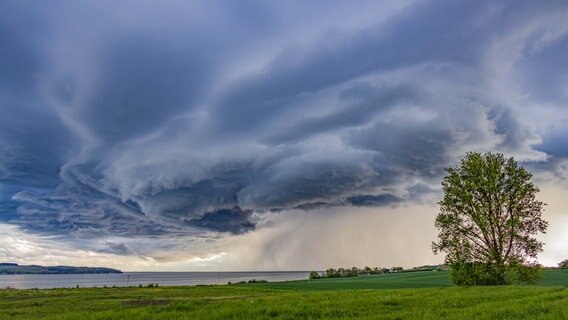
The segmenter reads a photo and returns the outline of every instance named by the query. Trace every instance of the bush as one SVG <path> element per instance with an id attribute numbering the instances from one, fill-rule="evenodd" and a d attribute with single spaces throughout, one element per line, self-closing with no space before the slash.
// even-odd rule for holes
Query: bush
<path id="1" fill-rule="evenodd" d="M 453 283 L 460 286 L 464 286 L 485 285 L 495 284 L 489 275 L 489 265 L 482 263 L 455 263 L 451 265 L 450 272 L 450 276 Z"/>
<path id="2" fill-rule="evenodd" d="M 568 259 L 566 259 L 562 261 L 558 264 L 559 268 L 564 269 L 568 269 Z"/>
<path id="3" fill-rule="evenodd" d="M 316 279 L 320 278 L 320 274 L 319 273 L 315 271 L 311 271 L 309 275 L 309 279 L 312 280 L 312 279 Z"/>
<path id="4" fill-rule="evenodd" d="M 456 263 L 451 265 L 450 270 L 451 279 L 454 284 L 462 286 L 487 285 L 506 285 L 514 283 L 532 284 L 536 284 L 542 276 L 542 267 L 538 264 L 524 264 L 516 262 L 506 266 L 500 266 L 489 263 L 475 262 L 477 263 Z"/>
<path id="5" fill-rule="evenodd" d="M 536 264 L 521 264 L 513 268 L 510 272 L 511 275 L 509 279 L 511 283 L 519 283 L 528 284 L 532 285 L 537 284 L 542 277 L 542 265 Z"/>
<path id="6" fill-rule="evenodd" d="M 249 280 L 248 283 L 266 283 L 269 281 L 265 280 L 261 280 L 251 279 L 253 280 Z"/>

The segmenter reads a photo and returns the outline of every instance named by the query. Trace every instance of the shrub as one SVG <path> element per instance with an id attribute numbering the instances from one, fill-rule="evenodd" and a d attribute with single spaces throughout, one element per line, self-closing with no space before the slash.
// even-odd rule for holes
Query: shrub
<path id="1" fill-rule="evenodd" d="M 249 280 L 248 283 L 266 283 L 269 281 L 265 280 L 261 280 L 251 279 L 253 280 Z"/>
<path id="2" fill-rule="evenodd" d="M 451 279 L 454 284 L 463 286 L 486 285 L 505 285 L 515 283 L 532 284 L 536 284 L 542 276 L 542 266 L 538 264 L 524 264 L 516 262 L 504 267 L 499 265 L 488 263 L 477 262 L 475 263 L 456 263 L 451 265 L 450 272 Z M 500 269 L 505 267 L 505 271 Z"/>
<path id="3" fill-rule="evenodd" d="M 542 265 L 535 263 L 533 264 L 521 264 L 513 268 L 512 277 L 510 278 L 510 282 L 517 283 L 521 283 L 528 284 L 532 285 L 537 284 L 542 277 Z"/>

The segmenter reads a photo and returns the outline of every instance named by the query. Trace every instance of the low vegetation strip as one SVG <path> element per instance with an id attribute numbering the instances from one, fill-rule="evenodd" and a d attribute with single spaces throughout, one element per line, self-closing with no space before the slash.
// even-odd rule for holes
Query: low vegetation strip
<path id="1" fill-rule="evenodd" d="M 419 272 L 336 279 L 321 279 L 310 281 L 294 281 L 278 283 L 257 283 L 217 286 L 180 287 L 106 288 L 31 290 L 0 290 L 0 319 L 263 319 L 267 318 L 282 319 L 441 319 L 568 319 L 568 270 L 545 270 L 542 286 L 456 287 L 450 285 L 448 272 Z"/>
<path id="2" fill-rule="evenodd" d="M 330 291 L 286 291 L 268 290 L 255 287 L 212 286 L 206 287 L 133 288 L 30 290 L 3 292 L 0 302 L 0 319 L 7 319 L 263 319 L 267 318 L 282 319 L 441 319 L 568 319 L 568 287 L 524 287 L 518 286 L 504 287 L 438 288 Z M 3 299 L 7 296 L 23 296 L 21 300 Z M 36 299 L 27 299 L 25 295 L 35 295 Z"/>
<path id="3" fill-rule="evenodd" d="M 262 288 L 300 290 L 340 290 L 363 289 L 387 289 L 420 288 L 445 287 L 452 286 L 448 272 L 442 272 L 430 271 L 428 272 L 417 272 L 405 273 L 387 274 L 340 278 L 325 278 L 306 281 L 307 280 L 295 281 L 260 283 L 247 284 L 247 286 L 252 286 Z"/>
<path id="4" fill-rule="evenodd" d="M 364 276 L 339 278 L 326 278 L 307 281 L 306 280 L 298 281 L 258 283 L 247 284 L 246 286 L 253 286 L 258 288 L 273 289 L 300 290 L 340 290 L 363 289 L 392 289 L 415 288 L 452 287 L 449 272 L 441 271 L 423 271 L 419 272 L 396 273 Z M 568 269 L 549 269 L 543 271 L 543 277 L 538 284 L 541 286 L 568 286 Z"/>

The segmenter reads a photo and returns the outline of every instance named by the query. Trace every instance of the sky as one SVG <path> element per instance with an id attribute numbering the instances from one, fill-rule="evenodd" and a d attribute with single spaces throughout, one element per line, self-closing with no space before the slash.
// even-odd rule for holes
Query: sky
<path id="1" fill-rule="evenodd" d="M 542 189 L 537 198 L 548 203 L 543 217 L 551 223 L 547 233 L 540 237 L 546 244 L 538 261 L 549 266 L 568 257 L 568 2 L 564 1 L 168 1 L 58 1 L 0 0 L 0 261 L 54 265 L 93 265 L 140 271 L 275 270 L 307 270 L 354 266 L 412 266 L 442 263 L 444 257 L 431 252 L 444 168 L 455 166 L 467 151 L 500 152 L 513 157 L 534 174 L 533 181 Z"/>

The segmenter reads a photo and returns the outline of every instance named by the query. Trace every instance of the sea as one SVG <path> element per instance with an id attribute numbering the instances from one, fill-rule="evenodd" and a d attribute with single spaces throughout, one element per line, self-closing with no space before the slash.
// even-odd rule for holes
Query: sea
<path id="1" fill-rule="evenodd" d="M 0 289 L 10 288 L 21 289 L 32 289 L 67 288 L 84 287 L 88 288 L 95 287 L 110 287 L 114 286 L 118 287 L 131 286 L 146 286 L 152 284 L 157 284 L 160 286 L 184 286 L 207 285 L 235 283 L 252 280 L 263 280 L 271 282 L 298 280 L 308 279 L 309 272 L 303 271 L 288 271 L 270 272 L 265 272 L 127 272 L 119 274 L 32 274 L 10 275 L 0 275 Z"/>

